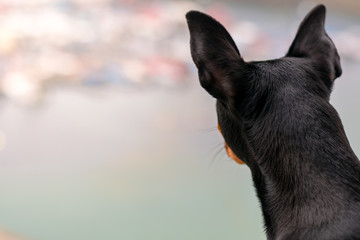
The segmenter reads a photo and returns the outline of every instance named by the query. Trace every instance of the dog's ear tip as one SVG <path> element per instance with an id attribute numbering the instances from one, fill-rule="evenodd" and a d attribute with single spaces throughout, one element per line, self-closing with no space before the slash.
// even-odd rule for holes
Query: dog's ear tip
<path id="1" fill-rule="evenodd" d="M 314 10 L 324 12 L 326 11 L 326 8 L 324 4 L 318 4 L 315 8 L 314 6 Z"/>
<path id="2" fill-rule="evenodd" d="M 325 17 L 326 13 L 326 8 L 324 4 L 320 4 L 316 6 L 315 6 L 310 13 L 310 15 L 316 14 L 314 15 L 320 15 Z"/>
<path id="3" fill-rule="evenodd" d="M 193 16 L 196 12 L 197 11 L 192 10 L 188 11 L 185 15 L 185 17 L 187 21 L 191 20 Z"/>
<path id="4" fill-rule="evenodd" d="M 185 16 L 187 21 L 189 22 L 190 21 L 205 15 L 205 14 L 199 11 L 193 10 L 191 10 L 187 12 Z"/>

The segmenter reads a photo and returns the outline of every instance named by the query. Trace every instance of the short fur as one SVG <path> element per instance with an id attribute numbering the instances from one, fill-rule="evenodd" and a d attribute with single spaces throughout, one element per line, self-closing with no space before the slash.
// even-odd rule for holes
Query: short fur
<path id="1" fill-rule="evenodd" d="M 326 240 L 353 240 L 360 239 L 360 163 L 351 148 L 344 131 L 339 115 L 329 102 L 329 98 L 334 81 L 342 73 L 338 51 L 324 29 L 325 11 L 324 5 L 317 5 L 302 21 L 295 38 L 286 55 L 281 58 L 267 61 L 245 62 L 230 35 L 221 24 L 209 16 L 197 11 L 189 11 L 186 16 L 191 38 L 190 42 L 192 57 L 198 69 L 201 86 L 210 94 L 217 99 L 217 111 L 218 121 L 226 143 L 236 155 L 250 168 L 258 197 L 261 203 L 267 237 L 271 240 Z"/>

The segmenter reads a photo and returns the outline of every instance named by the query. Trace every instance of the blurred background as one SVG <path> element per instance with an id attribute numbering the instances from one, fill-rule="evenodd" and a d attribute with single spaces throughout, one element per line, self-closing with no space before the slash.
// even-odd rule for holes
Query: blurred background
<path id="1" fill-rule="evenodd" d="M 259 205 L 256 198 L 248 168 L 230 161 L 223 149 L 223 141 L 216 128 L 215 102 L 198 84 L 197 73 L 190 56 L 189 37 L 184 16 L 187 11 L 193 9 L 204 11 L 221 21 L 231 32 L 245 60 L 260 60 L 280 57 L 285 54 L 303 17 L 319 1 L 224 1 L 202 0 L 197 1 L 85 0 L 0 0 L 0 240 L 20 239 L 27 240 L 140 240 L 144 239 L 171 240 L 265 239 Z M 336 82 L 331 101 L 339 112 L 355 152 L 360 154 L 360 109 L 358 105 L 360 85 L 360 4 L 358 0 L 324 1 L 328 10 L 326 29 L 336 45 L 342 58 L 343 74 Z"/>

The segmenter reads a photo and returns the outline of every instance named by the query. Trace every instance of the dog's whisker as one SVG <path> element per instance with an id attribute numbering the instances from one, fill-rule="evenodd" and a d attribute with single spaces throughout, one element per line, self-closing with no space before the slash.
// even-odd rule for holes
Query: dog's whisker
<path id="1" fill-rule="evenodd" d="M 226 150 L 221 146 L 221 147 L 217 149 L 217 150 L 212 157 L 209 164 L 209 169 L 221 155 L 222 154 L 226 153 L 222 151 Z"/>
<path id="2" fill-rule="evenodd" d="M 200 133 L 204 134 L 209 133 L 213 133 L 217 131 L 219 129 L 216 127 L 210 127 L 212 128 L 208 128 L 200 130 Z"/>
<path id="3" fill-rule="evenodd" d="M 216 150 L 217 151 L 221 148 L 223 147 L 223 143 L 217 143 L 216 145 L 212 147 L 209 151 L 208 151 L 202 156 L 206 157 L 210 154 Z"/>

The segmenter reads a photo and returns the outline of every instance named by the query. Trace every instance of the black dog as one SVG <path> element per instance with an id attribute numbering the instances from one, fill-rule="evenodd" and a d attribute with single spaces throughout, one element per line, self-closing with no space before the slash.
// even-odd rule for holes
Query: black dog
<path id="1" fill-rule="evenodd" d="M 258 197 L 260 199 L 268 239 L 314 240 L 327 239 L 340 240 L 360 239 L 360 162 L 351 149 L 338 114 L 329 102 L 329 98 L 334 80 L 341 75 L 340 60 L 336 48 L 324 29 L 325 8 L 322 4 L 312 10 L 304 19 L 286 56 L 276 60 L 249 62 L 244 62 L 232 38 L 222 25 L 208 15 L 195 11 L 190 11 L 186 16 L 191 37 L 191 53 L 198 70 L 201 86 L 210 94 L 217 99 L 217 110 L 218 122 L 227 145 L 251 170 Z"/>

